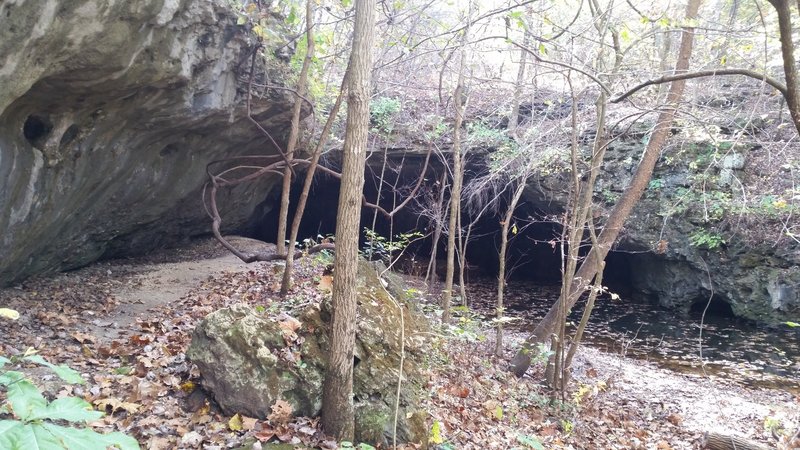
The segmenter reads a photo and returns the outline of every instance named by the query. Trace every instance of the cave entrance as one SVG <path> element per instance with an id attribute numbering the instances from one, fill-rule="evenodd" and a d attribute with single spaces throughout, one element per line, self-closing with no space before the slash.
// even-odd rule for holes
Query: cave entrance
<path id="1" fill-rule="evenodd" d="M 320 237 L 331 236 L 335 233 L 340 183 L 338 179 L 318 171 L 312 184 L 298 235 L 298 240 L 309 238 L 316 240 Z M 379 212 L 375 218 L 375 209 L 362 207 L 360 227 L 362 231 L 360 240 L 362 248 L 366 241 L 363 229 L 372 229 L 374 219 L 376 233 L 384 237 L 417 231 L 428 233 L 429 220 L 419 206 L 420 202 L 412 201 L 390 221 Z M 400 163 L 396 161 L 388 165 L 384 176 L 385 182 L 379 203 L 381 207 L 389 211 L 404 200 L 416 181 L 426 155 L 414 153 Z M 246 230 L 247 236 L 268 242 L 276 242 L 280 199 L 280 189 L 276 186 L 256 210 Z M 374 162 L 366 168 L 364 194 L 369 202 L 375 203 L 378 196 L 378 182 L 380 175 L 380 167 L 375 167 Z M 441 168 L 432 165 L 421 188 L 415 197 L 430 196 L 436 188 L 435 181 L 440 178 Z M 306 174 L 300 173 L 297 180 L 292 183 L 288 221 L 291 226 Z M 409 248 L 409 252 L 422 254 L 421 249 L 427 244 L 425 240 L 416 242 Z M 338 171 L 337 161 L 327 161 L 326 165 Z M 392 195 L 392 186 L 397 186 L 397 195 Z"/>
<path id="2" fill-rule="evenodd" d="M 694 317 L 699 317 L 705 312 L 705 317 L 731 319 L 736 317 L 729 302 L 725 299 L 713 294 L 710 299 L 708 297 L 696 299 L 691 305 L 689 312 Z"/>
<path id="3" fill-rule="evenodd" d="M 561 281 L 561 224 L 552 218 L 559 212 L 542 210 L 541 205 L 523 202 L 517 206 L 513 225 L 517 232 L 511 234 L 508 253 L 507 274 L 510 280 L 549 286 L 559 285 Z M 411 244 L 396 267 L 416 275 L 424 274 L 432 251 L 432 236 L 431 215 L 425 211 L 426 206 L 438 199 L 439 185 L 443 168 L 440 163 L 432 163 L 423 184 L 413 200 L 390 221 L 379 213 L 375 222 L 376 232 L 383 237 L 396 236 L 404 233 L 419 232 L 426 236 Z M 507 206 L 501 203 L 497 213 L 486 213 L 474 222 L 467 248 L 468 282 L 495 283 L 498 272 L 501 224 L 500 216 Z M 312 184 L 298 239 L 317 239 L 335 233 L 339 186 L 339 179 L 319 173 Z M 405 199 L 416 181 L 424 160 L 424 155 L 415 154 L 401 162 L 394 160 L 388 164 L 384 174 L 385 181 L 390 187 L 383 190 L 379 204 L 388 211 Z M 276 188 L 268 196 L 254 215 L 246 234 L 251 237 L 268 242 L 275 242 L 280 198 L 280 190 Z M 614 292 L 628 299 L 631 291 L 631 268 L 636 266 L 628 253 L 612 252 L 607 260 L 604 282 Z M 381 166 L 374 162 L 366 168 L 364 194 L 371 203 L 377 200 Z M 363 230 L 372 228 L 375 209 L 363 208 L 361 220 L 361 248 L 365 248 L 366 238 Z M 302 173 L 292 185 L 289 218 L 291 224 L 304 179 Z M 446 255 L 446 235 L 442 235 L 437 248 L 437 268 L 443 268 Z M 480 167 L 467 165 L 466 179 L 481 171 Z M 461 220 L 464 228 L 474 220 L 466 210 Z M 392 195 L 390 186 L 399 186 L 397 196 Z M 335 161 L 327 165 L 336 167 Z M 412 259 L 411 265 L 405 262 Z"/>
<path id="4" fill-rule="evenodd" d="M 516 208 L 514 223 L 517 233 L 512 233 L 508 253 L 507 273 L 511 279 L 531 281 L 544 284 L 559 284 L 561 276 L 561 250 L 558 243 L 561 233 L 561 224 L 548 219 L 544 211 L 523 203 Z M 422 233 L 425 237 L 414 242 L 403 255 L 405 259 L 414 259 L 418 275 L 421 264 L 426 267 L 432 251 L 432 237 L 431 216 L 426 210 L 426 205 L 437 200 L 442 167 L 433 165 L 414 199 L 390 221 L 379 213 L 375 222 L 376 233 L 384 237 L 416 232 Z M 464 227 L 474 221 L 467 249 L 467 267 L 471 280 L 496 278 L 498 272 L 501 224 L 496 214 L 485 214 L 476 221 L 466 211 L 461 219 Z M 299 240 L 334 234 L 338 203 L 339 179 L 322 174 L 316 177 L 312 185 L 299 234 Z M 275 243 L 280 199 L 280 189 L 273 189 L 254 215 L 245 234 L 252 238 Z M 406 162 L 407 170 L 398 170 L 395 166 L 387 169 L 385 176 L 389 183 L 400 187 L 396 196 L 385 189 L 381 197 L 380 205 L 388 211 L 404 200 L 416 181 L 421 162 Z M 377 199 L 380 168 L 368 167 L 364 190 L 366 198 L 372 203 Z M 303 176 L 292 185 L 289 216 L 290 224 L 302 189 Z M 363 208 L 360 229 L 371 229 L 375 212 L 374 208 Z M 442 267 L 446 254 L 446 235 L 442 235 L 437 248 L 437 266 Z M 362 230 L 360 246 L 366 245 L 366 238 Z M 410 272 L 409 265 L 401 263 L 397 266 Z M 501 205 L 500 210 L 505 210 L 505 205 Z"/>

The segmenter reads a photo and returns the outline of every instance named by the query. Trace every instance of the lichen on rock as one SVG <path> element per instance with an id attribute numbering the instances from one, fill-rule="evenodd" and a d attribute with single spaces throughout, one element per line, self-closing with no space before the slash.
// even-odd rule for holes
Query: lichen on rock
<path id="1" fill-rule="evenodd" d="M 326 362 L 330 305 L 328 301 L 309 306 L 297 315 L 300 325 L 296 332 L 288 333 L 281 320 L 293 320 L 285 316 L 269 317 L 249 306 L 240 304 L 211 313 L 195 329 L 187 355 L 199 368 L 204 384 L 227 414 L 239 413 L 264 419 L 278 399 L 291 403 L 295 415 L 314 416 L 320 414 L 322 391 Z M 412 442 L 427 446 L 426 413 L 418 407 L 425 379 L 421 368 L 424 363 L 425 338 L 429 325 L 426 318 L 409 305 L 407 299 L 394 297 L 384 288 L 385 283 L 371 264 L 361 260 L 358 279 L 359 303 L 354 368 L 354 400 L 356 415 L 356 438 L 360 441 L 386 445 L 392 441 L 396 397 L 401 353 L 404 357 L 399 403 L 397 437 L 399 442 Z M 405 345 L 401 348 L 401 328 L 405 335 Z"/>

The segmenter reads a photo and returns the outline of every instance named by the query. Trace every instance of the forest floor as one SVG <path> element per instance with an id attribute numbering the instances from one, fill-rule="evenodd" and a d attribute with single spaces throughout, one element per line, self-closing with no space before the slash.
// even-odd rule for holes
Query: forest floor
<path id="1" fill-rule="evenodd" d="M 82 373 L 87 383 L 81 386 L 63 386 L 47 372 L 27 370 L 48 396 L 78 395 L 109 414 L 92 426 L 98 431 L 122 430 L 136 437 L 144 449 L 225 449 L 256 441 L 254 448 L 271 448 L 267 442 L 284 442 L 310 448 L 336 448 L 320 431 L 316 418 L 297 418 L 281 425 L 248 418 L 224 416 L 197 386 L 198 374 L 184 356 L 193 328 L 207 313 L 232 303 L 277 304 L 280 266 L 259 263 L 246 265 L 220 248 L 213 240 L 203 240 L 185 248 L 129 260 L 108 261 L 52 277 L 30 279 L 17 286 L 0 291 L 0 305 L 21 312 L 19 321 L 0 321 L 0 355 L 17 355 L 32 348 L 51 362 L 68 365 Z M 504 358 L 493 357 L 494 334 L 479 322 L 448 338 L 447 353 L 428 371 L 430 395 L 425 401 L 432 425 L 438 421 L 443 449 L 700 449 L 706 431 L 743 437 L 773 448 L 800 448 L 787 442 L 800 425 L 800 398 L 779 390 L 747 388 L 728 381 L 672 372 L 644 362 L 583 347 L 575 360 L 571 392 L 555 403 L 540 382 L 542 367 L 535 367 L 520 380 L 506 372 L 507 361 L 524 336 L 515 333 L 507 338 Z M 301 260 L 294 293 L 299 296 L 322 298 L 314 280 L 321 267 Z M 258 246 L 264 243 L 241 238 L 236 241 L 239 246 Z"/>

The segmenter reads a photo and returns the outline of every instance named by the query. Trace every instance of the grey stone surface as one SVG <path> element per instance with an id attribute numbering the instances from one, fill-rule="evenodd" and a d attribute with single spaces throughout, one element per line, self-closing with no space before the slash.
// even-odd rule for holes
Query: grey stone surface
<path id="1" fill-rule="evenodd" d="M 614 248 L 627 260 L 629 268 L 626 278 L 630 284 L 632 300 L 659 304 L 666 307 L 688 311 L 696 301 L 706 301 L 712 293 L 719 300 L 728 303 L 736 316 L 772 324 L 800 319 L 800 244 L 786 237 L 778 245 L 765 239 L 759 243 L 740 235 L 726 219 L 738 213 L 717 205 L 737 194 L 732 178 L 747 184 L 747 153 L 759 143 L 743 143 L 735 149 L 712 151 L 713 143 L 687 141 L 685 136 L 676 134 L 665 149 L 652 177 L 652 182 L 628 220 Z M 600 226 L 631 181 L 646 141 L 639 134 L 629 133 L 616 138 L 608 149 L 595 193 L 595 215 L 596 225 Z M 527 204 L 552 212 L 563 211 L 567 202 L 568 176 L 550 176 L 530 181 L 524 197 Z M 692 236 L 703 234 L 726 240 L 712 249 L 691 242 Z M 770 217 L 758 217 L 757 211 L 755 221 L 761 221 L 764 229 L 781 230 L 781 222 L 769 223 Z M 660 240 L 667 244 L 664 253 L 657 252 Z M 697 181 L 708 175 L 708 182 Z"/>
<path id="2" fill-rule="evenodd" d="M 33 274 L 75 268 L 104 256 L 139 253 L 210 229 L 200 198 L 207 163 L 231 155 L 274 152 L 244 116 L 240 73 L 247 70 L 251 45 L 224 0 L 35 0 L 0 3 L 0 230 L 0 286 Z M 227 224 L 234 228 L 246 220 L 273 181 L 238 188 L 220 200 Z M 254 112 L 279 140 L 284 134 L 293 100 L 281 91 L 255 103 Z"/>

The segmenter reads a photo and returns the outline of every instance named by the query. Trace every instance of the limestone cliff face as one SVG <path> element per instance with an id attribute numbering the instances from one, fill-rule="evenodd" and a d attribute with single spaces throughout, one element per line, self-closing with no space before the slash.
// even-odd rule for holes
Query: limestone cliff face
<path id="1" fill-rule="evenodd" d="M 630 292 L 628 300 L 656 303 L 665 307 L 683 310 L 705 306 L 710 297 L 728 304 L 733 314 L 739 317 L 773 324 L 800 319 L 800 243 L 797 239 L 797 191 L 794 187 L 800 185 L 800 173 L 797 169 L 798 159 L 775 150 L 790 145 L 786 142 L 772 142 L 748 134 L 735 145 L 725 144 L 729 136 L 722 134 L 719 143 L 695 138 L 676 128 L 676 133 L 664 150 L 646 192 L 635 208 L 613 249 L 616 262 L 625 261 L 617 270 Z M 595 193 L 595 221 L 600 226 L 633 177 L 647 136 L 648 126 L 641 126 L 615 138 L 608 149 Z M 564 173 L 530 179 L 525 199 L 528 204 L 547 212 L 563 211 L 567 202 L 568 180 Z"/>
<path id="2" fill-rule="evenodd" d="M 232 155 L 271 151 L 245 115 L 240 75 L 248 71 L 251 46 L 225 0 L 13 0 L 0 3 L 0 231 L 0 285 L 34 274 L 77 267 L 104 256 L 139 252 L 210 229 L 200 199 L 207 163 Z M 267 179 L 258 186 L 243 186 L 221 200 L 227 225 L 238 226 L 249 216 L 271 182 Z M 289 119 L 292 98 L 275 94 L 254 104 L 254 111 L 274 136 L 282 136 Z"/>

